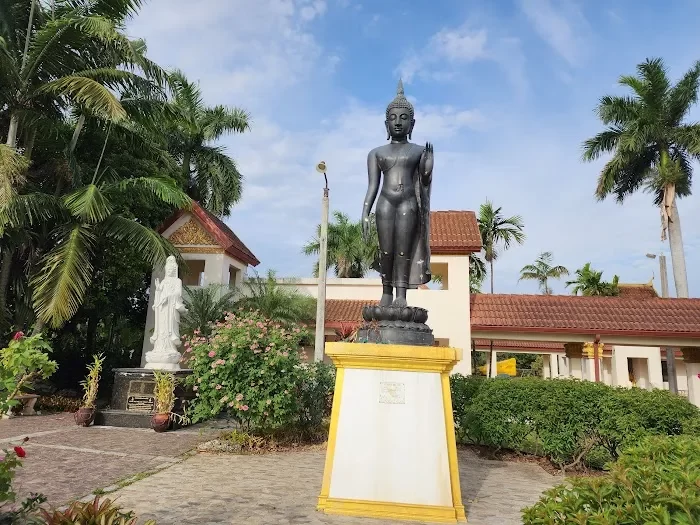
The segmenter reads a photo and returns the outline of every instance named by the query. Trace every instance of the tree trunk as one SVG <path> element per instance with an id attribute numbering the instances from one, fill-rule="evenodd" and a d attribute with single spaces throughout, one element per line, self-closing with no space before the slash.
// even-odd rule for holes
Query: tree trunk
<path id="1" fill-rule="evenodd" d="M 494 292 L 494 277 L 493 272 L 494 266 L 493 259 L 489 260 L 490 266 L 490 291 L 492 295 Z"/>
<path id="2" fill-rule="evenodd" d="M 30 130 L 27 136 L 26 141 L 24 156 L 26 159 L 30 160 L 35 142 L 37 131 L 35 127 Z"/>
<path id="3" fill-rule="evenodd" d="M 679 212 L 678 211 L 675 198 L 674 197 L 669 215 L 668 235 L 671 254 L 671 259 L 676 293 L 676 297 L 681 298 L 685 298 L 689 297 L 688 285 L 684 252 Z"/>
<path id="4" fill-rule="evenodd" d="M 190 177 L 191 172 L 190 170 L 191 156 L 191 152 L 188 150 L 186 150 L 183 156 L 183 164 L 182 168 L 184 180 L 183 181 L 183 186 L 188 189 L 190 193 L 194 193 L 194 188 L 189 185 L 191 184 Z M 192 194 L 188 195 L 196 199 L 200 197 Z"/>
<path id="5" fill-rule="evenodd" d="M 0 265 L 0 317 L 3 321 L 0 324 L 5 325 L 7 320 L 7 295 L 10 276 L 11 274 L 12 262 L 14 250 L 7 246 L 3 251 L 2 258 Z"/>
<path id="6" fill-rule="evenodd" d="M 16 146 L 16 141 L 19 122 L 19 118 L 15 112 L 13 112 L 10 118 L 10 120 L 6 145 L 14 149 Z"/>

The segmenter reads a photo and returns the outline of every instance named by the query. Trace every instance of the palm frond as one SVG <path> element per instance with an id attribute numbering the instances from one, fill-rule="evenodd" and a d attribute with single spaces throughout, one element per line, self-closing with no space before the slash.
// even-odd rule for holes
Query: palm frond
<path id="1" fill-rule="evenodd" d="M 668 97 L 668 108 L 667 125 L 672 127 L 679 126 L 693 104 L 697 103 L 698 97 L 698 91 L 700 87 L 700 60 L 693 65 L 670 91 Z"/>
<path id="2" fill-rule="evenodd" d="M 71 99 L 76 103 L 83 106 L 91 112 L 100 116 L 105 119 L 118 121 L 126 117 L 126 112 L 112 92 L 100 83 L 90 78 L 71 75 L 46 83 L 36 91 L 42 93 L 51 93 L 55 95 L 65 96 Z"/>
<path id="3" fill-rule="evenodd" d="M 245 110 L 238 108 L 230 108 L 220 105 L 210 108 L 208 108 L 203 111 L 200 124 L 206 140 L 215 140 L 225 133 L 241 133 L 250 129 L 250 115 Z"/>
<path id="4" fill-rule="evenodd" d="M 4 208 L 8 206 L 15 196 L 17 188 L 22 185 L 26 178 L 26 171 L 29 164 L 28 160 L 14 149 L 4 144 L 0 144 L 0 208 Z"/>
<path id="5" fill-rule="evenodd" d="M 99 187 L 94 184 L 88 184 L 70 193 L 64 197 L 66 207 L 74 217 L 85 223 L 94 224 L 103 220 L 109 216 L 113 210 L 109 201 L 103 194 Z"/>
<path id="6" fill-rule="evenodd" d="M 172 255 L 181 258 L 176 249 L 165 239 L 157 232 L 135 221 L 116 214 L 114 214 L 104 220 L 100 225 L 101 232 L 106 236 L 128 244 L 136 249 L 141 255 L 142 260 L 149 263 L 154 266 L 163 266 L 168 256 Z"/>
<path id="7" fill-rule="evenodd" d="M 23 194 L 17 195 L 5 206 L 0 207 L 0 234 L 5 230 L 9 228 L 28 228 L 38 223 L 50 221 L 59 223 L 67 216 L 67 212 L 64 207 L 61 199 L 50 194 L 40 193 L 34 193 L 30 194 Z"/>
<path id="8" fill-rule="evenodd" d="M 610 127 L 610 128 L 602 132 L 587 140 L 583 143 L 583 150 L 582 159 L 585 161 L 591 161 L 596 159 L 605 153 L 608 153 L 614 151 L 616 147 L 623 130 L 618 127 Z"/>
<path id="9" fill-rule="evenodd" d="M 104 189 L 107 191 L 114 190 L 125 191 L 132 189 L 144 190 L 153 195 L 162 202 L 178 207 L 180 209 L 190 209 L 193 201 L 187 196 L 173 180 L 167 177 L 154 177 L 139 177 L 122 180 L 115 184 Z"/>
<path id="10" fill-rule="evenodd" d="M 89 226 L 77 225 L 65 230 L 59 237 L 54 248 L 41 259 L 39 272 L 31 278 L 31 283 L 34 289 L 33 298 L 34 308 L 39 319 L 57 329 L 76 313 L 83 299 L 92 277 L 92 268 L 91 257 L 96 238 Z"/>

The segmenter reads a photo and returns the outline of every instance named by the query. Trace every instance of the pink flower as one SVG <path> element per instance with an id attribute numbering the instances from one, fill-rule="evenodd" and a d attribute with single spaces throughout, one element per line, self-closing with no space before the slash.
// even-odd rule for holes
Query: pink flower
<path id="1" fill-rule="evenodd" d="M 209 357 L 211 358 L 215 357 L 216 353 L 214 350 L 211 350 L 208 354 Z"/>
<path id="2" fill-rule="evenodd" d="M 194 387 L 193 385 L 193 390 L 196 391 L 198 390 L 198 386 L 196 384 Z"/>
<path id="3" fill-rule="evenodd" d="M 268 416 L 269 415 L 267 411 L 265 411 L 264 414 L 266 416 Z"/>
<path id="4" fill-rule="evenodd" d="M 191 348 L 187 348 L 186 351 L 188 353 L 192 352 L 192 349 Z"/>
<path id="5" fill-rule="evenodd" d="M 246 411 L 250 408 L 246 405 L 242 405 L 240 408 L 242 409 L 240 410 Z"/>
<path id="6" fill-rule="evenodd" d="M 216 390 L 221 390 L 222 388 L 223 387 L 219 384 L 218 383 L 215 387 Z"/>
<path id="7" fill-rule="evenodd" d="M 266 399 L 266 404 L 269 405 L 270 405 L 272 401 L 270 400 L 272 399 L 268 399 L 267 401 Z"/>
<path id="8" fill-rule="evenodd" d="M 193 333 L 195 334 L 193 335 L 198 335 L 200 334 L 200 330 L 199 329 L 195 329 Z"/>
<path id="9" fill-rule="evenodd" d="M 286 351 L 285 350 L 282 354 L 283 357 L 286 357 L 290 354 Z"/>
<path id="10" fill-rule="evenodd" d="M 238 401 L 244 400 L 243 399 L 243 394 L 239 394 L 241 393 L 237 394 L 235 399 Z"/>
<path id="11" fill-rule="evenodd" d="M 699 372 L 697 376 L 698 378 L 699 380 L 700 378 L 700 374 Z"/>
<path id="12" fill-rule="evenodd" d="M 23 338 L 25 334 L 21 331 L 19 331 L 15 333 L 13 337 L 13 340 L 19 340 Z"/>
<path id="13" fill-rule="evenodd" d="M 233 407 L 234 406 L 234 402 L 232 401 L 228 403 L 229 408 L 230 407 Z"/>

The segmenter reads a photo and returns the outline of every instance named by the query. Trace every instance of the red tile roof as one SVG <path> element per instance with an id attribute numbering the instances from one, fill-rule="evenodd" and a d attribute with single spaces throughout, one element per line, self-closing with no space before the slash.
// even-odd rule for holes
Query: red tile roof
<path id="1" fill-rule="evenodd" d="M 432 211 L 430 218 L 430 243 L 431 253 L 436 255 L 467 254 L 480 251 L 482 246 L 481 238 L 475 213 L 471 211 Z"/>
<path id="2" fill-rule="evenodd" d="M 687 335 L 700 337 L 700 299 L 638 299 L 619 297 L 590 297 L 555 295 L 523 295 L 478 294 L 471 296 L 471 321 L 473 330 L 511 332 L 573 332 L 606 335 Z"/>
<path id="3" fill-rule="evenodd" d="M 252 266 L 257 266 L 260 262 L 255 256 L 230 228 L 222 221 L 195 201 L 193 201 L 191 211 L 180 210 L 167 220 L 158 230 L 161 233 L 171 226 L 177 219 L 187 213 L 191 213 L 214 239 L 225 252 L 234 258 Z"/>
<path id="4" fill-rule="evenodd" d="M 641 299 L 651 299 L 659 297 L 651 282 L 647 284 L 619 284 L 619 297 Z"/>
<path id="5" fill-rule="evenodd" d="M 346 324 L 360 323 L 362 320 L 362 306 L 378 304 L 376 300 L 344 300 L 330 299 L 326 301 L 325 323 L 327 327 L 331 328 L 338 327 L 341 323 Z"/>

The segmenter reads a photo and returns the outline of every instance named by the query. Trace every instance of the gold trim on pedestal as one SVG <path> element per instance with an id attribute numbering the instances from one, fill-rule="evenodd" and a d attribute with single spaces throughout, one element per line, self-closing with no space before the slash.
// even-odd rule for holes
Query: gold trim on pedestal
<path id="1" fill-rule="evenodd" d="M 459 350 L 454 348 L 362 343 L 328 342 L 326 346 L 326 354 L 330 356 L 337 369 L 326 458 L 321 492 L 318 501 L 317 510 L 330 514 L 387 519 L 450 523 L 465 522 L 466 516 L 461 495 L 449 373 L 461 356 Z M 334 498 L 329 497 L 344 379 L 345 368 L 353 368 L 435 373 L 440 373 L 452 501 L 452 507 Z"/>

